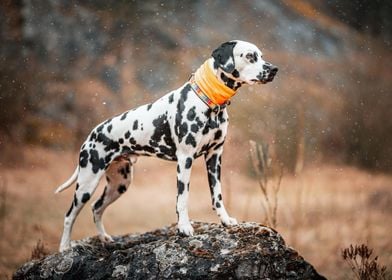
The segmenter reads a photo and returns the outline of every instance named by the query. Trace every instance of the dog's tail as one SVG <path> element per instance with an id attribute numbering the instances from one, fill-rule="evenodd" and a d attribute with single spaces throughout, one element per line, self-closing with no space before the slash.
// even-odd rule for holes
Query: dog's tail
<path id="1" fill-rule="evenodd" d="M 70 178 L 64 183 L 55 190 L 55 192 L 56 194 L 60 192 L 61 192 L 69 187 L 74 183 L 77 178 L 79 169 L 79 166 L 77 166 L 74 172 Z"/>

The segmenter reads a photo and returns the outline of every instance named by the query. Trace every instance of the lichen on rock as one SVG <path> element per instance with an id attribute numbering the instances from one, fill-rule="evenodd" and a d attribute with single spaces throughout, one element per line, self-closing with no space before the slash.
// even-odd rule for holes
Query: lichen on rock
<path id="1" fill-rule="evenodd" d="M 97 237 L 93 237 L 74 242 L 73 247 L 65 252 L 54 254 L 40 260 L 33 260 L 20 267 L 13 275 L 13 279 L 182 279 L 325 279 L 293 249 L 287 246 L 279 233 L 272 229 L 255 223 L 243 223 L 237 226 L 227 227 L 215 224 L 196 222 L 193 224 L 195 231 L 195 235 L 191 237 L 185 237 L 177 234 L 176 226 L 173 225 L 142 234 L 133 234 L 115 237 L 113 243 L 102 244 Z"/>

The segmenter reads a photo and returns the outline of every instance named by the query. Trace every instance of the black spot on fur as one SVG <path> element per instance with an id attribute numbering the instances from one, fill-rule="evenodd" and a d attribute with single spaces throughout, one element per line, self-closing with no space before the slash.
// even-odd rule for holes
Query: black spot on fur
<path id="1" fill-rule="evenodd" d="M 80 154 L 79 161 L 80 168 L 81 167 L 86 167 L 88 163 L 88 154 L 87 150 L 82 150 Z"/>
<path id="2" fill-rule="evenodd" d="M 219 155 L 215 154 L 206 162 L 208 170 L 212 173 L 215 173 L 216 171 L 216 167 L 218 163 L 218 156 Z"/>
<path id="3" fill-rule="evenodd" d="M 203 129 L 202 134 L 204 135 L 208 134 L 210 127 L 209 128 L 208 123 Z"/>
<path id="4" fill-rule="evenodd" d="M 189 121 L 193 121 L 195 119 L 196 115 L 195 106 L 194 106 L 188 111 L 187 116 L 187 117 Z"/>
<path id="5" fill-rule="evenodd" d="M 125 193 L 127 189 L 125 185 L 121 184 L 120 186 L 119 184 L 118 191 L 121 195 L 122 194 Z"/>
<path id="6" fill-rule="evenodd" d="M 115 153 L 111 152 L 106 155 L 104 160 L 106 164 L 109 164 L 111 162 L 113 154 Z"/>
<path id="7" fill-rule="evenodd" d="M 153 104 L 148 104 L 147 107 L 147 111 L 149 111 L 151 109 L 152 105 Z"/>
<path id="8" fill-rule="evenodd" d="M 224 142 L 220 142 L 222 143 L 219 143 L 214 146 L 214 150 L 217 150 L 223 146 Z"/>
<path id="9" fill-rule="evenodd" d="M 101 196 L 95 203 L 93 208 L 95 209 L 93 210 L 96 210 L 100 208 L 103 204 L 107 188 L 106 185 L 104 191 Z"/>
<path id="10" fill-rule="evenodd" d="M 121 138 L 118 140 L 119 144 L 123 144 L 124 143 L 124 139 L 122 138 Z"/>
<path id="11" fill-rule="evenodd" d="M 215 129 L 219 127 L 219 126 L 218 122 L 217 122 L 211 118 L 210 117 L 204 127 L 202 132 L 204 136 L 205 135 L 208 134 L 210 129 Z"/>
<path id="12" fill-rule="evenodd" d="M 76 190 L 80 189 L 79 188 L 79 183 L 77 183 L 76 186 Z"/>
<path id="13" fill-rule="evenodd" d="M 95 130 L 98 132 L 102 132 L 103 128 L 104 128 L 104 124 L 102 124 Z"/>
<path id="14" fill-rule="evenodd" d="M 118 169 L 118 171 L 122 176 L 125 179 L 129 178 L 128 177 L 129 172 L 130 174 L 130 167 L 128 163 L 126 166 L 125 164 L 125 166 Z"/>
<path id="15" fill-rule="evenodd" d="M 76 207 L 78 203 L 77 197 L 76 196 L 76 192 L 74 195 L 74 206 Z"/>
<path id="16" fill-rule="evenodd" d="M 122 149 L 121 154 L 124 155 L 129 155 L 133 152 L 132 151 L 128 146 L 123 146 Z"/>
<path id="17" fill-rule="evenodd" d="M 92 169 L 93 173 L 97 173 L 100 169 L 104 169 L 106 165 L 105 162 L 106 161 L 102 158 L 99 158 L 99 155 L 97 150 L 93 149 L 91 150 L 90 151 L 90 162 L 92 165 Z"/>
<path id="18" fill-rule="evenodd" d="M 121 115 L 121 116 L 120 120 L 124 120 L 127 116 L 127 114 L 130 112 L 128 111 L 124 113 Z"/>
<path id="19" fill-rule="evenodd" d="M 97 135 L 96 134 L 95 132 L 92 132 L 90 137 L 89 141 L 93 141 L 96 140 Z M 85 144 L 84 146 L 83 144 L 82 149 L 84 149 Z"/>
<path id="20" fill-rule="evenodd" d="M 221 122 L 221 124 L 226 122 L 226 118 L 225 120 L 223 112 L 222 110 L 218 115 L 218 120 L 220 124 Z"/>
<path id="21" fill-rule="evenodd" d="M 219 202 L 216 202 L 215 206 L 217 207 L 215 208 L 220 208 L 221 206 Z"/>
<path id="22" fill-rule="evenodd" d="M 179 165 L 177 165 L 177 173 L 180 173 L 180 169 L 181 170 Z"/>
<path id="23" fill-rule="evenodd" d="M 138 128 L 138 120 L 135 120 L 133 124 L 133 130 L 137 130 Z"/>
<path id="24" fill-rule="evenodd" d="M 222 136 L 222 132 L 223 131 L 220 130 L 216 131 L 216 132 L 214 136 L 214 140 L 217 140 L 221 138 Z"/>
<path id="25" fill-rule="evenodd" d="M 99 133 L 97 137 L 97 141 L 101 143 L 105 146 L 104 150 L 107 152 L 108 151 L 113 150 L 116 152 L 118 152 L 120 148 L 120 146 L 118 142 L 114 141 L 108 137 L 104 134 L 103 133 Z"/>
<path id="26" fill-rule="evenodd" d="M 155 149 L 153 147 L 146 145 L 135 144 L 134 146 L 133 144 L 133 149 L 136 151 L 143 151 L 147 153 L 154 154 L 155 154 Z"/>
<path id="27" fill-rule="evenodd" d="M 238 70 L 237 69 L 233 69 L 235 70 L 232 72 L 233 77 L 238 78 L 240 75 Z"/>
<path id="28" fill-rule="evenodd" d="M 197 133 L 199 130 L 199 128 L 197 124 L 192 124 L 191 126 L 191 130 L 193 133 Z"/>
<path id="29" fill-rule="evenodd" d="M 191 89 L 191 87 L 188 83 L 181 91 L 179 100 L 177 104 L 177 112 L 175 118 L 175 133 L 177 136 L 179 140 L 179 142 L 182 142 L 182 138 L 187 134 L 183 132 L 187 129 L 187 124 L 183 122 L 183 113 L 185 109 L 185 103 L 187 99 L 188 95 L 188 93 Z"/>
<path id="30" fill-rule="evenodd" d="M 222 201 L 220 200 L 222 200 L 222 195 L 220 193 L 218 196 L 218 200 Z"/>
<path id="31" fill-rule="evenodd" d="M 130 137 L 130 131 L 127 131 L 124 136 L 126 140 L 127 139 Z"/>
<path id="32" fill-rule="evenodd" d="M 69 216 L 71 213 L 73 209 L 74 205 L 74 203 L 72 203 L 67 213 L 66 212 L 66 217 L 70 217 Z"/>
<path id="33" fill-rule="evenodd" d="M 209 185 L 211 186 L 215 186 L 216 184 L 216 179 L 214 175 L 210 173 L 208 173 L 208 177 Z"/>
<path id="34" fill-rule="evenodd" d="M 216 154 L 215 154 L 207 161 L 208 179 L 210 186 L 215 186 L 217 182 L 217 180 L 220 180 L 221 171 L 220 167 L 221 161 L 221 157 Z"/>
<path id="35" fill-rule="evenodd" d="M 129 141 L 130 144 L 135 145 L 136 145 L 137 142 L 136 141 L 134 138 L 130 138 Z"/>
<path id="36" fill-rule="evenodd" d="M 183 191 L 184 193 L 185 185 L 182 181 L 178 180 L 177 182 L 178 194 L 181 195 L 182 195 Z"/>
<path id="37" fill-rule="evenodd" d="M 90 194 L 88 193 L 84 193 L 81 200 L 82 203 L 86 203 L 90 198 Z"/>
<path id="38" fill-rule="evenodd" d="M 167 114 L 162 114 L 152 121 L 155 128 L 150 140 L 149 143 L 152 147 L 158 148 L 159 152 L 160 153 L 164 154 L 166 158 L 173 159 L 175 158 L 176 148 L 174 141 L 173 141 L 169 124 L 167 120 Z M 162 139 L 165 145 L 162 145 Z"/>
<path id="39" fill-rule="evenodd" d="M 233 89 L 234 89 L 235 83 L 236 82 L 232 79 L 228 77 L 223 73 L 221 73 L 221 78 L 225 85 L 230 88 Z"/>
<path id="40" fill-rule="evenodd" d="M 185 164 L 185 168 L 187 169 L 191 168 L 193 160 L 191 159 L 193 158 L 188 157 L 186 160 Z"/>
<path id="41" fill-rule="evenodd" d="M 195 139 L 193 135 L 190 133 L 189 133 L 186 138 L 185 143 L 188 145 L 190 145 L 194 147 L 195 148 L 197 144 Z"/>
<path id="42" fill-rule="evenodd" d="M 111 123 L 107 128 L 107 131 L 110 133 L 112 129 L 112 128 L 113 127 Z"/>
<path id="43" fill-rule="evenodd" d="M 188 124 L 185 122 L 184 122 L 180 125 L 179 130 L 179 134 L 178 136 L 179 138 L 180 143 L 182 140 L 188 132 Z"/>
<path id="44" fill-rule="evenodd" d="M 169 104 L 172 104 L 174 100 L 174 94 L 171 94 L 168 99 Z"/>

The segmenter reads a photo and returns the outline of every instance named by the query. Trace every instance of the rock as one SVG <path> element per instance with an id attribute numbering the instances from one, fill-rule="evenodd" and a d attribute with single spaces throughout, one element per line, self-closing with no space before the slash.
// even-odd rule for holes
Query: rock
<path id="1" fill-rule="evenodd" d="M 115 242 L 108 244 L 102 244 L 97 237 L 93 237 L 74 242 L 72 249 L 62 253 L 56 253 L 39 260 L 33 260 L 20 267 L 13 275 L 13 279 L 325 279 L 307 262 L 294 250 L 286 245 L 282 237 L 273 229 L 254 223 L 243 223 L 237 226 L 229 227 L 214 224 L 194 222 L 195 233 L 194 237 L 184 237 L 177 234 L 175 225 L 142 234 L 133 234 L 115 237 Z"/>

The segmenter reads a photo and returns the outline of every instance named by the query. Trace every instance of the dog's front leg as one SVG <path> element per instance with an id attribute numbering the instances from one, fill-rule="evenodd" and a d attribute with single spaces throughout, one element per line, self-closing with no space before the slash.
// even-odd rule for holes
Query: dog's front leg
<path id="1" fill-rule="evenodd" d="M 221 156 L 224 148 L 220 148 L 220 149 L 212 151 L 206 154 L 205 159 L 207 168 L 209 185 L 211 194 L 213 208 L 216 212 L 220 219 L 223 225 L 227 226 L 232 225 L 237 225 L 237 220 L 229 216 L 225 208 L 221 192 Z"/>
<path id="2" fill-rule="evenodd" d="M 178 231 L 182 234 L 189 236 L 193 236 L 193 228 L 189 220 L 188 211 L 188 204 L 189 186 L 191 170 L 192 164 L 194 159 L 190 157 L 184 157 L 182 158 L 178 158 L 177 169 L 177 187 L 178 191 L 176 209 L 177 214 L 178 218 Z"/>

